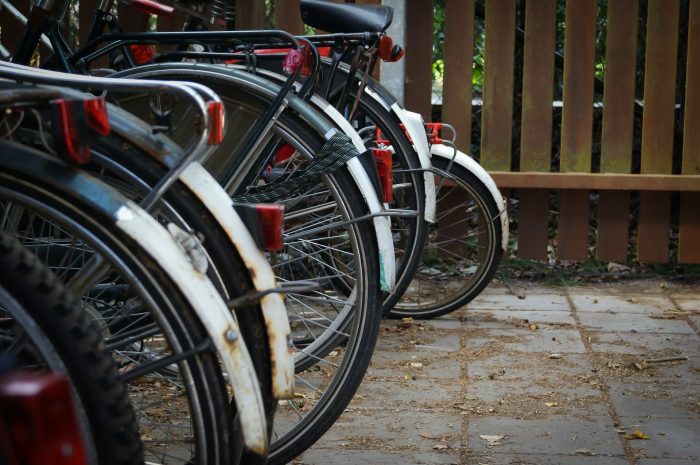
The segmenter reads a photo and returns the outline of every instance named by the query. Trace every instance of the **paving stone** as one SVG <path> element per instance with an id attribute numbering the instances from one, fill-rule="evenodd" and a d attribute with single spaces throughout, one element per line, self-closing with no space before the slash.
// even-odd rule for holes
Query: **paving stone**
<path id="1" fill-rule="evenodd" d="M 462 336 L 461 332 L 445 331 L 437 330 L 423 326 L 418 326 L 410 328 L 403 328 L 395 325 L 390 325 L 384 322 L 377 344 L 377 350 L 414 350 L 446 353 L 459 351 L 461 348 L 461 340 Z"/>
<path id="2" fill-rule="evenodd" d="M 645 458 L 643 457 L 638 460 L 637 464 L 640 465 L 695 465 L 698 463 L 692 459 L 675 459 L 665 458 L 661 459 L 651 458 Z"/>
<path id="3" fill-rule="evenodd" d="M 580 417 L 601 416 L 607 416 L 608 410 L 600 390 L 586 384 L 568 387 L 553 386 L 551 382 L 533 382 L 529 380 L 477 380 L 469 383 L 465 397 L 465 407 L 471 410 L 477 409 L 479 415 L 492 416 L 498 416 L 508 412 L 509 416 L 518 417 L 542 417 L 556 415 L 575 415 Z M 545 402 L 557 402 L 557 406 L 547 406 Z"/>
<path id="4" fill-rule="evenodd" d="M 499 310 L 481 310 L 479 311 L 470 312 L 466 318 L 466 324 L 467 328 L 472 328 L 476 327 L 485 328 L 506 328 L 511 327 L 522 328 L 534 324 L 541 326 L 547 325 L 558 327 L 575 327 L 576 322 L 570 313 L 561 311 L 521 311 Z"/>
<path id="5" fill-rule="evenodd" d="M 678 305 L 682 310 L 689 311 L 700 312 L 700 298 L 694 297 L 675 297 L 674 295 L 674 299 Z"/>
<path id="6" fill-rule="evenodd" d="M 424 350 L 398 351 L 379 351 L 374 354 L 367 374 L 371 376 L 404 378 L 405 375 L 414 375 L 424 378 L 446 378 L 459 379 L 461 374 L 461 359 L 442 352 Z M 419 367 L 412 364 L 423 364 Z"/>
<path id="7" fill-rule="evenodd" d="M 507 354 L 469 362 L 467 367 L 470 383 L 480 379 L 486 379 L 493 378 L 505 382 L 513 380 L 524 380 L 534 384 L 542 382 L 551 384 L 553 380 L 563 384 L 569 380 L 573 386 L 579 384 L 578 377 L 583 374 L 587 375 L 591 373 L 592 366 L 585 354 L 566 354 L 561 360 L 549 359 L 547 353 L 536 355 L 532 354 Z"/>
<path id="8" fill-rule="evenodd" d="M 672 458 L 679 459 L 700 460 L 700 421 L 691 419 L 678 419 L 627 417 L 620 417 L 623 424 L 628 427 L 638 426 L 640 430 L 650 436 L 650 440 L 635 440 L 629 441 L 630 446 L 643 456 L 650 458 Z"/>
<path id="9" fill-rule="evenodd" d="M 662 351 L 670 351 L 680 355 L 696 355 L 700 354 L 700 337 L 696 334 L 670 334 L 648 333 L 613 332 L 602 332 L 591 335 L 591 344 L 594 351 L 601 352 L 608 352 L 634 354 L 642 356 L 648 353 Z"/>
<path id="10" fill-rule="evenodd" d="M 400 380 L 369 379 L 362 383 L 350 405 L 356 408 L 383 409 L 392 408 L 425 409 L 448 408 L 460 399 L 461 385 L 453 379 L 428 380 L 419 378 L 414 380 Z M 410 411 L 405 416 L 412 417 Z"/>
<path id="11" fill-rule="evenodd" d="M 643 314 L 625 313 L 627 314 L 612 314 L 593 312 L 582 312 L 578 315 L 582 325 L 589 328 L 601 331 L 616 332 L 623 332 L 627 331 L 638 332 L 690 334 L 694 332 L 687 322 L 679 320 L 655 319 Z"/>
<path id="12" fill-rule="evenodd" d="M 630 417 L 638 415 L 643 412 L 645 416 L 657 418 L 683 418 L 700 420 L 700 392 L 697 385 L 672 385 L 608 383 L 610 396 L 617 414 L 622 417 Z"/>
<path id="13" fill-rule="evenodd" d="M 348 448 L 387 451 L 430 451 L 436 444 L 445 444 L 451 449 L 459 449 L 461 440 L 461 416 L 457 414 L 429 411 L 403 410 L 354 410 L 344 412 L 334 425 L 316 445 L 316 448 L 326 448 L 339 449 Z"/>
<path id="14" fill-rule="evenodd" d="M 698 316 L 692 315 L 694 316 L 689 316 L 690 321 L 696 326 L 694 327 L 700 329 L 700 316 Z"/>
<path id="15" fill-rule="evenodd" d="M 463 322 L 458 318 L 456 318 L 451 314 L 448 316 L 424 320 L 424 323 L 429 327 L 446 330 L 463 330 Z"/>
<path id="16" fill-rule="evenodd" d="M 371 450 L 349 450 L 327 449 L 318 449 L 314 448 L 304 454 L 300 462 L 294 462 L 300 465 L 367 465 L 369 464 L 378 465 L 414 464 L 419 465 L 444 465 L 453 463 L 455 464 L 459 463 L 459 450 L 449 450 L 442 452 L 420 452 L 410 453 L 406 452 L 400 453 Z"/>
<path id="17" fill-rule="evenodd" d="M 477 454 L 468 453 L 466 463 L 470 464 L 489 465 L 630 465 L 625 457 L 613 456 L 599 456 L 571 455 L 550 455 L 521 453 L 513 454 L 503 454 L 494 452 L 486 454 L 481 453 Z"/>
<path id="18" fill-rule="evenodd" d="M 491 329 L 468 334 L 466 342 L 467 348 L 479 349 L 491 345 L 500 348 L 504 351 L 561 353 L 585 353 L 585 347 L 581 339 L 579 331 L 574 329 L 557 329 L 544 327 L 533 331 L 526 329 Z"/>
<path id="19" fill-rule="evenodd" d="M 491 450 L 498 453 L 525 454 L 552 454 L 575 455 L 577 450 L 585 449 L 593 454 L 623 456 L 624 451 L 611 420 L 607 418 L 593 418 L 589 420 L 565 416 L 551 416 L 546 418 L 533 420 L 521 420 L 505 417 L 478 418 L 470 420 L 468 446 L 471 451 L 482 452 Z M 502 440 L 502 444 L 490 448 L 480 435 L 503 435 L 507 437 Z"/>
<path id="20" fill-rule="evenodd" d="M 567 311 L 571 309 L 565 296 L 561 294 L 532 294 L 528 293 L 524 299 L 519 299 L 517 296 L 509 294 L 493 295 L 482 295 L 476 298 L 467 305 L 467 310 L 524 310 L 547 311 Z"/>
<path id="21" fill-rule="evenodd" d="M 579 312 L 598 312 L 621 313 L 630 313 L 661 314 L 665 310 L 676 310 L 673 304 L 666 296 L 636 296 L 632 297 L 628 296 L 610 295 L 571 295 L 572 301 Z"/>

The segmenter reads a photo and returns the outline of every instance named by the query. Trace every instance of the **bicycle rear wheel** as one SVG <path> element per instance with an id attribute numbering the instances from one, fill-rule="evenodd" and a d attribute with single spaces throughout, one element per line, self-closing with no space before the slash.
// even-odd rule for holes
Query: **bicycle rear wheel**
<path id="1" fill-rule="evenodd" d="M 124 383 L 120 380 L 116 365 L 109 355 L 98 329 L 65 290 L 53 274 L 42 265 L 36 257 L 23 248 L 16 239 L 0 232 L 0 306 L 0 356 L 12 355 L 21 369 L 28 370 L 47 370 L 66 374 L 75 392 L 75 403 L 89 462 L 110 465 L 135 465 L 144 463 L 143 449 L 138 432 L 138 424 Z"/>
<path id="2" fill-rule="evenodd" d="M 196 313 L 177 285 L 135 238 L 119 226 L 120 222 L 136 216 L 126 199 L 97 181 L 35 151 L 4 142 L 0 159 L 0 217 L 3 230 L 17 238 L 43 262 L 66 286 L 71 286 L 81 269 L 96 256 L 106 263 L 95 281 L 76 297 L 81 299 L 83 309 L 97 322 L 107 347 L 119 365 L 122 379 L 128 380 L 130 399 L 136 410 L 147 461 L 161 463 L 234 463 L 235 432 L 228 416 L 228 394 L 216 353 Z"/>
<path id="3" fill-rule="evenodd" d="M 431 318 L 448 313 L 461 307 L 470 301 L 483 290 L 494 276 L 502 255 L 501 238 L 503 233 L 500 220 L 500 213 L 492 196 L 482 181 L 457 163 L 450 165 L 450 160 L 435 156 L 432 161 L 437 173 L 435 183 L 438 189 L 437 221 L 431 226 L 420 266 L 402 299 L 388 314 L 393 317 Z"/>

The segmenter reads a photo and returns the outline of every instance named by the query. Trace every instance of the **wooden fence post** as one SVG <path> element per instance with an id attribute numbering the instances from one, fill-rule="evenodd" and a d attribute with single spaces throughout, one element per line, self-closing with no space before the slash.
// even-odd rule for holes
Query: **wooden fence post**
<path id="1" fill-rule="evenodd" d="M 593 86 L 595 49 L 596 15 L 596 0 L 578 0 L 566 3 L 566 20 L 563 109 L 562 115 L 560 172 L 590 172 L 591 166 Z M 588 254 L 589 191 L 572 189 L 560 191 L 558 232 L 559 258 L 567 260 L 587 260 Z"/>
<path id="2" fill-rule="evenodd" d="M 422 114 L 424 119 L 429 122 L 432 118 L 432 42 L 433 20 L 433 0 L 411 0 L 406 2 L 406 42 L 405 47 L 406 51 L 404 103 L 407 109 Z"/>
<path id="3" fill-rule="evenodd" d="M 671 174 L 672 166 L 674 129 L 679 8 L 679 0 L 649 0 L 648 7 L 644 93 L 644 107 L 642 137 L 641 173 Z M 640 207 L 638 237 L 638 260 L 645 262 L 668 262 L 670 214 L 670 192 L 640 192 Z"/>
<path id="4" fill-rule="evenodd" d="M 523 71 L 522 105 L 520 146 L 520 171 L 550 171 L 552 147 L 551 148 L 555 37 L 556 29 L 556 0 L 542 0 L 537 2 L 526 2 Z M 549 191 L 544 189 L 520 189 L 520 196 L 518 226 L 518 237 L 525 239 L 518 242 L 518 256 L 525 258 L 540 259 L 547 258 L 549 215 Z"/>
<path id="5" fill-rule="evenodd" d="M 604 93 L 601 146 L 601 173 L 630 173 L 632 159 L 637 36 L 638 8 L 639 0 L 618 0 L 608 4 L 606 38 L 606 64 L 604 80 Z M 601 191 L 599 196 L 598 217 L 597 259 L 623 262 L 627 260 L 629 202 L 630 194 L 626 191 Z"/>
<path id="6" fill-rule="evenodd" d="M 685 175 L 700 175 L 700 5 L 696 2 L 690 2 L 688 42 L 685 102 L 682 172 Z M 700 263 L 700 192 L 685 192 L 681 194 L 678 261 L 685 263 Z"/>

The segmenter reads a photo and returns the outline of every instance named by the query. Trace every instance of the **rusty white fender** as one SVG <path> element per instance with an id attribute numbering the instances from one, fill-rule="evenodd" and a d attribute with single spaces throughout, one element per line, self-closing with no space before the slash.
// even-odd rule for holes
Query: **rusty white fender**
<path id="1" fill-rule="evenodd" d="M 196 195 L 212 214 L 224 230 L 249 270 L 256 290 L 261 291 L 279 287 L 268 260 L 258 248 L 254 240 L 233 208 L 231 199 L 214 178 L 198 163 L 192 163 L 184 170 L 179 179 Z M 283 298 L 278 292 L 264 295 L 260 302 L 266 327 L 271 356 L 272 380 L 272 393 L 278 399 L 292 398 L 294 394 L 294 351 L 291 341 L 291 331 Z"/>
<path id="2" fill-rule="evenodd" d="M 368 85 L 363 92 L 378 102 L 388 110 L 394 113 L 403 125 L 411 140 L 418 156 L 423 173 L 425 189 L 425 206 L 424 219 L 429 222 L 435 222 L 436 212 L 436 204 L 434 174 L 431 172 L 432 166 L 430 159 L 430 152 L 423 122 L 421 115 L 405 110 L 396 102 L 392 103 L 391 105 Z"/>
<path id="3" fill-rule="evenodd" d="M 430 149 L 433 156 L 449 159 L 454 157 L 454 163 L 456 163 L 476 176 L 485 186 L 491 194 L 495 202 L 500 213 L 500 218 L 502 229 L 502 241 L 501 245 L 503 250 L 507 250 L 509 234 L 509 224 L 507 210 L 502 196 L 493 179 L 483 167 L 469 156 L 462 152 L 453 148 L 442 144 L 433 144 Z"/>
<path id="4" fill-rule="evenodd" d="M 149 214 L 132 202 L 128 202 L 117 211 L 117 227 L 128 234 L 146 250 L 172 278 L 197 313 L 221 358 L 233 390 L 233 395 L 238 411 L 244 442 L 247 448 L 259 455 L 266 454 L 269 449 L 265 411 L 262 396 L 253 364 L 238 327 L 230 311 L 206 275 L 196 270 L 185 256 L 170 234 Z"/>
<path id="5" fill-rule="evenodd" d="M 249 268 L 255 271 L 251 275 L 256 291 L 263 291 L 278 287 L 274 274 L 267 260 L 257 247 L 254 240 L 231 205 L 231 199 L 220 186 L 199 163 L 193 163 L 181 174 L 180 179 L 205 206 L 226 232 L 231 243 Z M 284 301 L 279 293 L 265 295 L 260 301 L 260 305 L 266 325 L 271 357 L 272 391 L 274 396 L 279 399 L 290 398 L 294 393 L 294 357 L 291 351 L 291 334 Z M 142 149 L 156 160 L 168 167 L 172 167 L 177 158 L 180 148 L 162 136 L 153 134 L 151 127 L 118 107 L 109 105 L 110 121 L 113 130 Z"/>
<path id="6" fill-rule="evenodd" d="M 394 288 L 396 277 L 393 237 L 391 233 L 391 222 L 389 217 L 383 216 L 373 218 L 378 243 L 380 264 L 380 278 L 381 290 L 389 292 Z M 380 201 L 370 180 L 358 159 L 354 158 L 346 164 L 367 203 L 370 213 L 382 213 L 386 208 Z M 361 153 L 367 149 L 358 133 L 346 119 L 331 105 L 317 95 L 313 95 L 310 102 L 326 114 L 332 122 L 334 122 L 343 133 L 350 137 L 356 149 Z"/>

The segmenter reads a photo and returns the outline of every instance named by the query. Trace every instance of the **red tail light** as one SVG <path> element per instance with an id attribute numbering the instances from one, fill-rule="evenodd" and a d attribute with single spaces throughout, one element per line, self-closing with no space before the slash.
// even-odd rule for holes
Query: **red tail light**
<path id="1" fill-rule="evenodd" d="M 282 250 L 284 245 L 283 241 L 284 223 L 284 206 L 276 204 L 258 204 L 255 206 L 262 237 L 262 242 L 265 249 L 272 252 Z"/>
<path id="2" fill-rule="evenodd" d="M 83 465 L 87 463 L 84 447 L 73 404 L 70 386 L 66 376 L 57 374 L 15 373 L 4 375 L 0 380 L 0 421 L 5 430 L 3 435 L 7 440 L 2 446 L 10 445 L 10 451 L 2 451 L 8 464 L 37 465 L 53 464 L 60 465 Z"/>
<path id="3" fill-rule="evenodd" d="M 209 102 L 207 106 L 209 121 L 209 134 L 208 145 L 219 145 L 223 140 L 223 134 L 225 118 L 225 110 L 222 102 Z"/>
<path id="4" fill-rule="evenodd" d="M 53 102 L 52 106 L 54 113 L 54 137 L 56 140 L 56 149 L 62 157 L 68 161 L 79 164 L 83 164 L 89 161 L 90 157 L 89 138 L 89 130 L 84 118 L 79 118 L 77 113 L 84 113 L 85 108 L 80 105 L 76 105 L 76 101 L 60 99 Z"/>
<path id="5" fill-rule="evenodd" d="M 104 98 L 99 98 L 89 99 L 84 101 L 83 103 L 88 124 L 93 131 L 102 136 L 107 136 L 110 132 L 110 126 L 107 108 Z"/>
<path id="6" fill-rule="evenodd" d="M 136 44 L 128 46 L 130 50 L 136 63 L 142 65 L 151 62 L 155 56 L 156 48 L 152 45 L 143 45 Z"/>
<path id="7" fill-rule="evenodd" d="M 372 149 L 372 150 L 383 193 L 383 201 L 390 204 L 393 200 L 393 190 L 392 167 L 393 163 L 392 158 L 392 151 L 387 149 Z"/>
<path id="8" fill-rule="evenodd" d="M 393 40 L 389 35 L 385 35 L 380 38 L 379 47 L 379 56 L 383 61 L 388 62 L 394 62 L 399 61 L 403 57 L 405 52 L 401 46 L 393 44 Z"/>
<path id="9" fill-rule="evenodd" d="M 174 13 L 174 8 L 169 6 L 163 5 L 155 1 L 151 0 L 130 0 L 129 4 L 136 9 L 144 13 L 149 14 L 165 17 L 172 17 Z"/>

